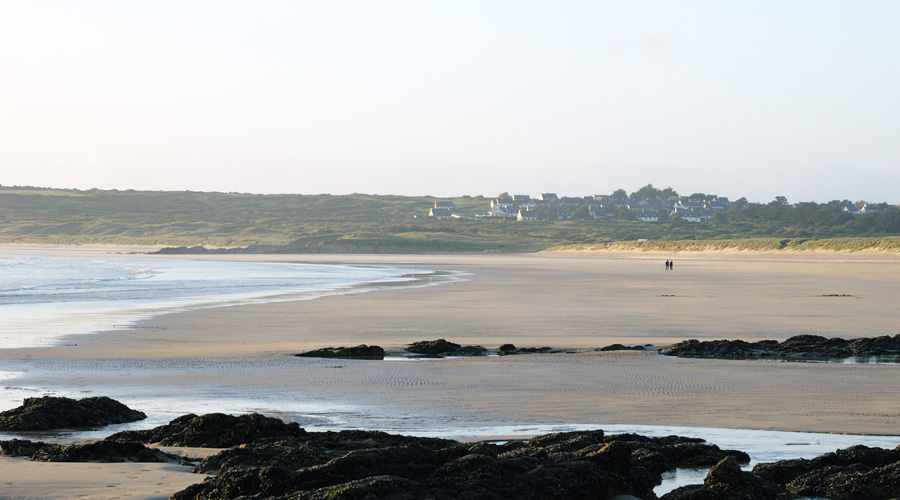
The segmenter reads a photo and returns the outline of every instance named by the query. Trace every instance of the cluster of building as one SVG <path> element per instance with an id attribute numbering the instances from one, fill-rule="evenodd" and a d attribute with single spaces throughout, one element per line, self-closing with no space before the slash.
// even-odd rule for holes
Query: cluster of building
<path id="1" fill-rule="evenodd" d="M 553 193 L 542 193 L 538 196 L 520 195 L 501 196 L 491 200 L 487 212 L 476 215 L 469 215 L 465 218 L 514 218 L 519 221 L 548 220 L 552 219 L 561 220 L 572 219 L 575 211 L 581 207 L 586 207 L 586 214 L 582 211 L 582 216 L 598 219 L 607 218 L 626 218 L 650 222 L 657 221 L 661 218 L 668 219 L 676 218 L 690 222 L 710 221 L 717 214 L 728 210 L 736 204 L 725 197 L 711 195 L 704 198 L 689 198 L 673 197 L 668 199 L 658 198 L 639 199 L 606 195 L 595 195 L 591 197 L 560 197 Z M 454 203 L 449 201 L 436 201 L 427 216 L 439 219 L 463 218 L 454 212 Z M 845 205 L 842 209 L 855 215 L 863 215 L 880 211 L 879 207 L 863 202 Z M 785 206 L 801 208 L 806 202 L 790 204 L 784 196 L 776 196 L 775 202 Z"/>
<path id="2" fill-rule="evenodd" d="M 538 220 L 539 207 L 548 207 L 543 218 L 562 220 L 572 219 L 575 209 L 586 205 L 589 218 L 608 218 L 621 217 L 631 211 L 637 220 L 646 221 L 658 221 L 661 214 L 669 218 L 677 216 L 683 220 L 697 222 L 711 219 L 717 212 L 726 210 L 735 204 L 726 197 L 712 196 L 707 199 L 667 200 L 658 198 L 646 199 L 636 199 L 615 197 L 608 195 L 596 195 L 592 197 L 560 197 L 553 193 L 542 193 L 533 199 L 530 195 L 513 195 L 491 199 L 489 211 L 474 217 L 514 218 L 519 221 L 527 221 Z M 428 215 L 440 219 L 460 218 L 453 213 L 454 203 L 446 201 L 436 201 Z"/>
<path id="3" fill-rule="evenodd" d="M 877 207 L 864 202 L 861 202 L 855 205 L 847 206 L 843 206 L 843 211 L 852 213 L 854 215 L 862 215 L 879 212 L 881 210 Z"/>
<path id="4" fill-rule="evenodd" d="M 491 217 L 514 217 L 519 221 L 537 220 L 537 207 L 544 206 L 555 208 L 554 215 L 558 220 L 572 219 L 572 212 L 565 207 L 570 206 L 566 199 L 561 199 L 554 193 L 543 193 L 534 199 L 527 195 L 513 195 L 509 197 L 499 197 L 492 200 L 490 204 L 490 209 L 484 216 Z"/>

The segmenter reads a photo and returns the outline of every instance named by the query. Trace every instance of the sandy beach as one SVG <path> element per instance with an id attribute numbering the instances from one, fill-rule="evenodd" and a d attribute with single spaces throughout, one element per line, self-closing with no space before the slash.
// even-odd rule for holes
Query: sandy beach
<path id="1" fill-rule="evenodd" d="M 686 339 L 784 339 L 801 333 L 850 338 L 897 334 L 900 321 L 900 255 L 874 253 L 739 253 L 711 252 L 676 254 L 630 252 L 548 253 L 528 255 L 324 256 L 232 256 L 215 258 L 375 264 L 456 272 L 459 280 L 444 285 L 339 295 L 314 300 L 208 309 L 151 318 L 132 329 L 68 337 L 60 346 L 2 351 L 3 370 L 21 373 L 5 390 L 110 396 L 128 403 L 146 403 L 159 415 L 213 411 L 260 411 L 321 428 L 360 427 L 466 436 L 466 428 L 566 424 L 638 424 L 863 434 L 900 434 L 898 366 L 677 359 L 639 352 L 595 352 L 611 343 L 665 345 Z M 494 348 L 509 342 L 521 347 L 549 346 L 567 353 L 422 361 L 361 361 L 294 358 L 292 354 L 313 348 L 367 343 L 398 351 L 411 342 L 437 338 Z M 674 271 L 665 271 L 664 260 L 674 258 Z M 156 498 L 143 489 L 131 498 Z M 100 487 L 92 498 L 107 498 Z M 2 498 L 29 498 L 18 493 Z"/>

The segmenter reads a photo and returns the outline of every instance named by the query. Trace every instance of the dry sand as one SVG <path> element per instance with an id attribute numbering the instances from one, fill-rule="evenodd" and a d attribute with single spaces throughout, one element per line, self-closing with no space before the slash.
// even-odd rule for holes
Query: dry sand
<path id="1" fill-rule="evenodd" d="M 900 434 L 900 366 L 673 359 L 635 352 L 599 353 L 593 349 L 614 343 L 663 345 L 689 338 L 783 339 L 799 334 L 852 337 L 900 334 L 900 257 L 892 254 L 774 253 L 705 252 L 684 254 L 606 252 L 523 255 L 339 256 L 242 256 L 229 259 L 370 263 L 465 272 L 464 281 L 427 288 L 387 290 L 304 301 L 201 310 L 152 318 L 133 330 L 74 337 L 69 346 L 0 352 L 0 363 L 39 366 L 16 381 L 17 385 L 56 390 L 86 389 L 114 397 L 165 395 L 235 395 L 235 401 L 264 401 L 275 412 L 280 400 L 287 409 L 297 401 L 342 404 L 344 424 L 396 429 L 457 428 L 511 424 L 647 424 L 851 433 Z M 551 346 L 576 353 L 408 362 L 343 361 L 294 358 L 290 354 L 313 348 L 364 343 L 398 349 L 414 341 L 437 338 L 494 348 L 507 342 L 522 346 Z M 664 270 L 665 259 L 674 257 L 674 271 Z M 97 486 L 113 480 L 96 477 Z M 148 491 L 135 498 L 153 498 Z"/>
<path id="2" fill-rule="evenodd" d="M 23 500 L 107 500 L 122 499 L 163 500 L 169 498 L 172 493 L 204 479 L 206 474 L 190 474 L 190 468 L 173 464 L 137 463 L 104 464 L 96 463 L 56 463 L 32 462 L 16 458 L 0 457 L 0 498 Z M 182 456 L 200 458 L 211 455 L 209 449 L 160 447 L 164 451 Z"/>

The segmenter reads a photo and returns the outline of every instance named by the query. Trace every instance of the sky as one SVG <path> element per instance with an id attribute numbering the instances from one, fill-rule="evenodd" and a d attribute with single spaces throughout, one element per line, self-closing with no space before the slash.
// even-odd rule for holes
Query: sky
<path id="1" fill-rule="evenodd" d="M 448 196 L 553 193 L 571 196 L 607 194 L 620 187 L 630 192 L 650 183 L 686 194 L 700 192 L 764 202 L 782 194 L 792 201 L 900 201 L 900 1 L 600 1 L 380 0 L 376 1 L 0 0 L 0 184 L 89 189 L 184 190 L 265 193 L 356 193 Z"/>

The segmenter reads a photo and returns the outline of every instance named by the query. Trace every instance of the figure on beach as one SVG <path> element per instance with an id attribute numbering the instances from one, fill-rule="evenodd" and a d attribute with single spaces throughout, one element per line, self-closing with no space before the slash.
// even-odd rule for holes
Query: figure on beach
<path id="1" fill-rule="evenodd" d="M 665 267 L 667 271 L 668 270 L 670 269 L 670 262 L 668 259 L 665 263 Z"/>
<path id="2" fill-rule="evenodd" d="M 669 263 L 669 270 L 673 270 L 674 266 L 674 260 L 670 260 Z"/>

